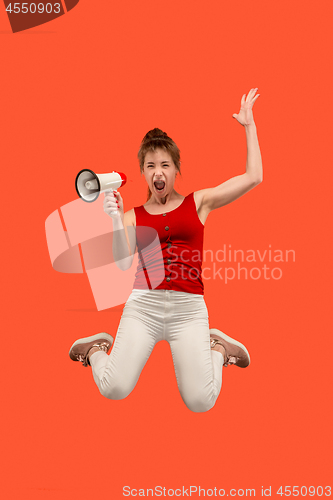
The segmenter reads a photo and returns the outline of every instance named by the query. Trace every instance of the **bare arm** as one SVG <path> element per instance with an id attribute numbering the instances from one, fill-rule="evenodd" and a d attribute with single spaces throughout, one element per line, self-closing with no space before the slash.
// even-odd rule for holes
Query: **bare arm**
<path id="1" fill-rule="evenodd" d="M 257 135 L 256 126 L 254 122 L 252 110 L 253 104 L 260 94 L 255 95 L 257 89 L 251 89 L 246 99 L 244 94 L 241 101 L 241 108 L 239 114 L 232 115 L 244 127 L 246 135 L 247 150 L 246 171 L 245 173 L 231 178 L 216 187 L 205 189 L 200 191 L 201 199 L 201 205 L 209 211 L 219 208 L 232 202 L 246 193 L 262 182 L 263 175 L 261 154 Z"/>
<path id="2" fill-rule="evenodd" d="M 125 213 L 123 217 L 113 219 L 113 246 L 112 248 L 114 260 L 118 268 L 124 271 L 130 268 L 132 264 L 134 256 L 136 244 L 136 234 L 135 227 L 131 223 L 131 216 L 130 211 Z"/>
<path id="3" fill-rule="evenodd" d="M 133 209 L 124 214 L 122 197 L 119 192 L 116 191 L 112 192 L 106 192 L 103 206 L 105 213 L 111 216 L 113 224 L 113 239 L 112 248 L 114 260 L 118 268 L 125 271 L 131 267 L 135 251 L 136 243 L 136 234 L 135 227 L 133 224 Z"/>

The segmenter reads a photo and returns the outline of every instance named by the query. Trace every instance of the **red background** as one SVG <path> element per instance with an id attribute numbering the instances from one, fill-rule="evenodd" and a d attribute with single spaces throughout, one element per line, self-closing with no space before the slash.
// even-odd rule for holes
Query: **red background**
<path id="1" fill-rule="evenodd" d="M 145 488 L 161 485 L 170 488 L 195 485 L 205 488 L 257 488 L 272 486 L 272 492 L 285 485 L 326 486 L 331 482 L 332 416 L 331 325 L 331 251 L 332 111 L 331 36 L 332 2 L 278 1 L 157 1 L 95 2 L 82 0 L 71 12 L 45 25 L 12 35 L 4 7 L 0 11 L 0 35 L 2 59 L 1 140 L 2 178 L 2 335 L 1 490 L 5 499 L 123 498 L 122 487 Z M 144 133 L 156 126 L 167 132 L 181 148 L 182 176 L 175 188 L 182 194 L 211 187 L 245 171 L 246 145 L 244 129 L 231 116 L 239 111 L 241 95 L 258 86 L 261 95 L 253 108 L 264 165 L 264 182 L 237 201 L 210 214 L 205 228 L 205 248 L 215 251 L 230 243 L 234 249 L 295 249 L 296 261 L 282 264 L 283 275 L 280 280 L 206 280 L 205 295 L 211 325 L 244 342 L 251 354 L 251 366 L 245 370 L 230 367 L 223 372 L 223 388 L 214 409 L 204 414 L 190 413 L 178 392 L 168 343 L 158 343 L 132 394 L 122 402 L 103 399 L 93 381 L 90 370 L 70 361 L 67 350 L 76 338 L 103 331 L 115 335 L 123 307 L 97 312 L 86 276 L 58 274 L 51 267 L 46 244 L 44 222 L 51 212 L 76 198 L 74 178 L 83 167 L 99 172 L 117 170 L 125 172 L 130 180 L 121 192 L 127 210 L 146 201 L 146 188 L 136 157 Z"/>

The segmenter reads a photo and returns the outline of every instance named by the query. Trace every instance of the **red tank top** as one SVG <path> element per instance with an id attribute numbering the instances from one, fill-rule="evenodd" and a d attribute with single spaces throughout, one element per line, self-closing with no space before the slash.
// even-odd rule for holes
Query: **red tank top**
<path id="1" fill-rule="evenodd" d="M 138 289 L 163 289 L 172 290 L 204 295 L 204 288 L 202 280 L 202 261 L 204 226 L 198 216 L 194 199 L 194 192 L 185 197 L 181 205 L 172 211 L 161 214 L 150 215 L 143 206 L 134 207 L 136 218 L 136 232 L 139 260 L 133 288 Z"/>

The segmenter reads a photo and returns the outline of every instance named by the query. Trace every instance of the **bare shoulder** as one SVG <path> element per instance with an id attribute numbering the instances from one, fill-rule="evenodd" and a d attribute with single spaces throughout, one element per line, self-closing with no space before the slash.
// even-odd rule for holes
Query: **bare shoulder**
<path id="1" fill-rule="evenodd" d="M 132 208 L 132 209 L 124 213 L 124 225 L 127 226 L 131 226 L 129 225 L 136 226 L 136 220 L 134 208 Z"/>
<path id="2" fill-rule="evenodd" d="M 194 192 L 194 200 L 196 205 L 197 211 L 202 208 L 205 201 L 205 194 L 210 190 L 208 189 L 204 189 Z"/>
<path id="3" fill-rule="evenodd" d="M 204 225 L 208 216 L 210 212 L 210 210 L 207 205 L 205 196 L 209 190 L 210 189 L 205 189 L 194 192 L 194 199 L 198 216 L 203 225 Z"/>

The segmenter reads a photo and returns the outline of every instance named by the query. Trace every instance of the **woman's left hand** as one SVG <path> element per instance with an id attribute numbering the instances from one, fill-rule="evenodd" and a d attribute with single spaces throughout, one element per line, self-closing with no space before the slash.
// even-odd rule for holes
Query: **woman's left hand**
<path id="1" fill-rule="evenodd" d="M 246 94 L 243 95 L 241 101 L 241 108 L 238 114 L 232 114 L 233 118 L 236 118 L 239 123 L 244 126 L 250 125 L 254 123 L 252 108 L 256 100 L 260 94 L 255 95 L 258 89 L 259 88 L 254 88 L 256 89 L 251 89 L 246 98 Z"/>

